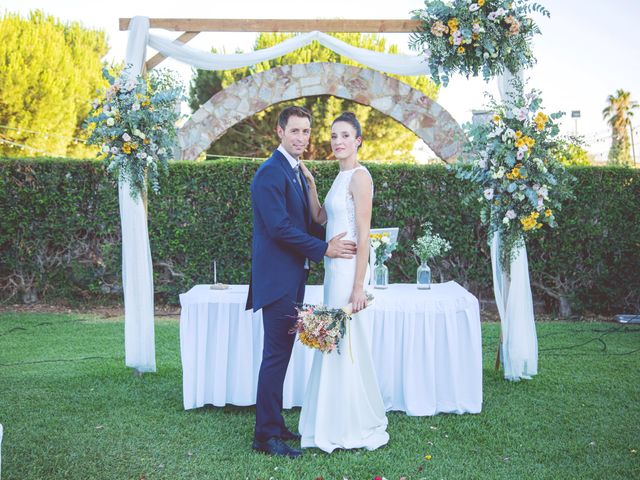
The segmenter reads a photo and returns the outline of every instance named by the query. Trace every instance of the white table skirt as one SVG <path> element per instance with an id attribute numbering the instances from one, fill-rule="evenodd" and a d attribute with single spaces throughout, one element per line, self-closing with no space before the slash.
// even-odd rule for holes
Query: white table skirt
<path id="1" fill-rule="evenodd" d="M 375 299 L 369 333 L 369 340 L 386 410 L 399 410 L 415 416 L 434 415 L 441 412 L 454 413 L 480 413 L 482 404 L 482 347 L 478 300 L 454 281 L 435 285 L 429 290 L 418 290 L 414 284 L 391 284 L 387 290 L 372 289 Z M 255 405 L 258 377 L 263 345 L 262 311 L 253 313 L 244 309 L 248 289 L 247 285 L 233 285 L 227 290 L 213 290 L 207 285 L 197 285 L 181 296 L 180 338 L 183 375 L 183 398 L 185 410 L 208 405 L 223 406 L 227 403 L 242 406 Z M 314 352 L 296 341 L 285 380 L 283 403 L 285 408 L 301 406 Z M 323 286 L 307 286 L 305 303 L 322 304 Z"/>

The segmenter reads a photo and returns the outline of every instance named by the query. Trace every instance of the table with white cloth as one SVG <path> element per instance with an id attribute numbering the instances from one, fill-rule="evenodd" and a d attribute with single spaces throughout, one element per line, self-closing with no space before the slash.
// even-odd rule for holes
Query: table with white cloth
<path id="1" fill-rule="evenodd" d="M 480 413 L 482 404 L 482 345 L 478 300 L 455 281 L 434 285 L 428 290 L 418 290 L 415 284 L 392 284 L 386 289 L 369 289 L 375 298 L 367 319 L 367 332 L 378 380 L 386 410 L 399 410 L 411 415 L 422 416 L 440 413 Z M 229 404 L 240 406 L 255 405 L 257 384 L 263 346 L 262 312 L 245 311 L 248 285 L 232 285 L 226 290 L 211 289 L 209 285 L 198 285 L 181 295 L 180 340 L 183 375 L 183 398 L 185 410 L 208 405 L 221 406 Z M 301 405 L 314 354 L 313 350 L 296 341 L 284 383 L 283 406 L 289 408 Z M 323 286 L 306 286 L 305 303 L 322 304 Z"/>

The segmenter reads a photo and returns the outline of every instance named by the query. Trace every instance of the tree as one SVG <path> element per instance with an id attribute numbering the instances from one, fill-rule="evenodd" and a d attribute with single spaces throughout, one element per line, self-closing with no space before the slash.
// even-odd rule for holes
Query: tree
<path id="1" fill-rule="evenodd" d="M 6 13 L 0 20 L 0 141 L 0 156 L 86 156 L 90 150 L 82 143 L 75 140 L 84 136 L 80 126 L 89 111 L 91 100 L 97 90 L 105 85 L 101 72 L 101 59 L 108 51 L 105 32 L 88 30 L 76 22 L 64 24 L 40 11 L 34 11 L 25 20 L 16 14 Z M 10 147 L 11 144 L 26 145 L 32 148 Z"/>
<path id="2" fill-rule="evenodd" d="M 554 153 L 556 159 L 566 166 L 587 166 L 591 164 L 588 152 L 584 148 L 585 143 L 582 137 L 576 136 L 569 136 L 558 141 L 558 147 Z"/>
<path id="3" fill-rule="evenodd" d="M 355 113 L 362 125 L 364 141 L 358 157 L 363 160 L 379 159 L 401 161 L 414 160 L 411 151 L 418 137 L 399 123 L 370 107 L 330 96 L 313 96 L 282 103 L 271 107 L 235 125 L 211 146 L 207 153 L 226 156 L 233 155 L 255 157 L 265 157 L 270 155 L 276 142 L 275 127 L 278 112 L 287 105 L 298 105 L 307 107 L 313 114 L 313 134 L 309 148 L 305 154 L 305 158 L 320 159 L 331 159 L 330 132 L 331 121 L 342 112 L 348 110 Z M 282 65 L 316 62 L 329 62 L 355 65 L 359 64 L 322 46 L 316 41 L 309 45 L 276 59 L 249 67 L 228 71 L 209 71 L 197 70 L 190 87 L 190 107 L 195 111 L 217 92 L 244 77 Z M 399 49 L 394 44 L 387 47 L 385 39 L 375 35 L 355 33 L 335 34 L 336 38 L 356 46 L 380 52 L 397 53 Z M 392 75 L 435 100 L 439 88 L 427 77 L 404 77 Z M 290 38 L 292 34 L 262 33 L 256 39 L 254 50 L 267 48 Z"/>
<path id="4" fill-rule="evenodd" d="M 633 165 L 633 160 L 630 153 L 630 144 L 628 132 L 633 114 L 633 110 L 637 109 L 639 105 L 636 101 L 631 101 L 630 92 L 618 89 L 615 96 L 610 94 L 607 99 L 608 105 L 603 111 L 603 117 L 611 127 L 612 131 L 612 143 L 609 152 L 608 159 L 608 163 L 614 165 Z"/>

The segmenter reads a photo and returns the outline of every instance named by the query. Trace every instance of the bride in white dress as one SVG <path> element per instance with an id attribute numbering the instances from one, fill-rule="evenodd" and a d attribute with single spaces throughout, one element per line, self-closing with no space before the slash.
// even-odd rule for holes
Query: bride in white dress
<path id="1" fill-rule="evenodd" d="M 353 240 L 357 245 L 357 255 L 350 259 L 332 259 L 325 257 L 324 304 L 337 309 L 351 302 L 355 313 L 346 334 L 341 340 L 340 351 L 327 354 L 316 351 L 303 403 L 299 424 L 302 448 L 316 447 L 330 453 L 337 448 L 343 449 L 364 448 L 372 450 L 388 443 L 387 420 L 367 338 L 365 324 L 370 321 L 368 309 L 364 309 L 366 302 L 364 287 L 368 282 L 369 235 L 372 205 L 373 186 L 371 177 L 367 169 L 358 163 L 357 153 L 363 139 L 360 124 L 352 113 L 345 112 L 333 121 L 331 132 L 332 150 L 340 165 L 340 170 L 326 197 L 324 206 L 320 205 L 313 176 L 301 161 L 301 168 L 309 184 L 308 195 L 314 221 L 326 225 L 326 239 L 345 231 L 345 240 Z"/>

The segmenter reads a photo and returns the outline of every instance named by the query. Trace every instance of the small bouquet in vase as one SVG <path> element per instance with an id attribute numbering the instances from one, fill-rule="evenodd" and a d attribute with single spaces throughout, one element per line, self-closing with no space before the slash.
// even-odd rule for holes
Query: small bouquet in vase
<path id="1" fill-rule="evenodd" d="M 324 305 L 317 305 L 303 304 L 295 308 L 298 313 L 295 326 L 291 329 L 291 333 L 298 333 L 298 338 L 301 343 L 311 348 L 317 349 L 324 353 L 330 353 L 336 349 L 340 354 L 339 341 L 344 336 L 348 328 L 348 324 L 352 317 L 352 303 L 340 308 L 331 308 Z M 373 296 L 367 293 L 367 306 L 371 305 L 373 301 Z"/>

